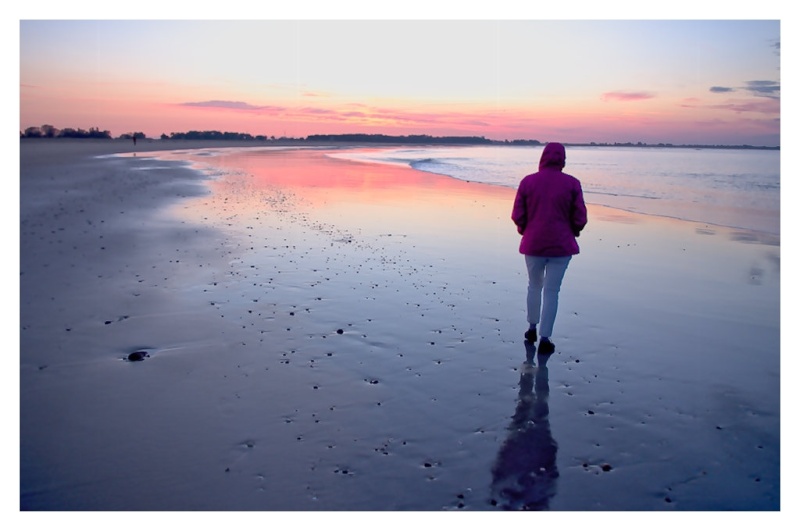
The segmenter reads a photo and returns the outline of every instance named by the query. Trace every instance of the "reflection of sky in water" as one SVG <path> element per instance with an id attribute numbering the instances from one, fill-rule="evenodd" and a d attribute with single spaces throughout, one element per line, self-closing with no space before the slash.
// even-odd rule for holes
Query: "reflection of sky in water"
<path id="1" fill-rule="evenodd" d="M 392 233 L 413 236 L 423 245 L 458 248 L 472 241 L 501 239 L 508 248 L 515 248 L 517 235 L 509 218 L 513 191 L 506 188 L 477 186 L 457 180 L 415 171 L 405 168 L 381 165 L 364 166 L 326 157 L 323 153 L 275 152 L 256 150 L 221 150 L 212 158 L 190 156 L 201 167 L 210 166 L 212 172 L 228 173 L 237 177 L 212 183 L 216 193 L 230 198 L 228 212 L 234 205 L 238 215 L 258 216 L 259 211 L 281 204 L 281 208 L 302 214 L 307 219 L 323 217 L 350 231 L 373 235 Z M 447 231 L 453 236 L 447 241 L 432 239 L 431 226 Z M 311 165 L 303 161 L 309 156 L 317 158 Z M 415 204 L 434 207 L 414 209 Z M 174 158 L 185 159 L 187 154 L 177 154 Z M 499 218 L 498 209 L 505 214 Z"/>

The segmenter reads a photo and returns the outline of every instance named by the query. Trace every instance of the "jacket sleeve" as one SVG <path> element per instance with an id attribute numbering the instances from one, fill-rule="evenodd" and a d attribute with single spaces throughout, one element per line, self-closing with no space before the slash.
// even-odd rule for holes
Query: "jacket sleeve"
<path id="1" fill-rule="evenodd" d="M 573 233 L 577 238 L 588 222 L 587 212 L 580 183 L 578 183 L 573 195 L 573 202 L 571 216 L 571 220 L 570 220 Z"/>
<path id="2" fill-rule="evenodd" d="M 517 191 L 514 203 L 511 217 L 517 228 L 518 233 L 522 234 L 525 229 L 527 221 L 527 207 L 525 197 L 522 191 L 522 186 L 520 186 Z"/>

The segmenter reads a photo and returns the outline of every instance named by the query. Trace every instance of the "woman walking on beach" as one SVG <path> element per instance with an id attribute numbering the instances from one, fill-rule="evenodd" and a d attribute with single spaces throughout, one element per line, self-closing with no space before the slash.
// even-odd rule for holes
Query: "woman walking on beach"
<path id="1" fill-rule="evenodd" d="M 525 333 L 525 339 L 532 343 L 537 341 L 537 324 L 541 338 L 538 349 L 539 354 L 552 354 L 555 348 L 551 338 L 558 305 L 558 299 L 561 283 L 572 256 L 580 252 L 576 239 L 587 223 L 587 214 L 580 181 L 574 177 L 563 172 L 566 160 L 565 147 L 559 143 L 549 143 L 544 147 L 539 164 L 539 171 L 523 178 L 518 188 L 511 217 L 522 237 L 518 251 L 525 256 L 529 281 L 527 295 L 527 319 L 530 327 Z"/>

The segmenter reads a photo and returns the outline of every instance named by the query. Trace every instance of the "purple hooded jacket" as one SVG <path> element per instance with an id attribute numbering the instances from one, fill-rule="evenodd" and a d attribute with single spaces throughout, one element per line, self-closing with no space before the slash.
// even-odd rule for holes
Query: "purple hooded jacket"
<path id="1" fill-rule="evenodd" d="M 576 238 L 587 223 L 587 213 L 580 181 L 562 171 L 566 160 L 565 147 L 559 143 L 548 143 L 544 148 L 539 165 L 539 171 L 523 178 L 518 188 L 511 217 L 522 237 L 519 252 L 526 255 L 549 257 L 570 256 L 580 253 Z"/>

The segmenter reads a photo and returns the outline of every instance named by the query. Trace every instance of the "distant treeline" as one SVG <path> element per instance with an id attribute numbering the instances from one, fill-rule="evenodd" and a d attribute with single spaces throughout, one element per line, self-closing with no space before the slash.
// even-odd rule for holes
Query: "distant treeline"
<path id="1" fill-rule="evenodd" d="M 87 131 L 79 128 L 77 129 L 70 128 L 58 129 L 50 125 L 43 125 L 40 127 L 29 127 L 23 132 L 21 132 L 21 138 L 74 138 L 111 139 L 111 135 L 109 131 L 101 131 L 97 128 L 91 128 Z"/>
<path id="2" fill-rule="evenodd" d="M 223 132 L 213 131 L 191 131 L 183 133 L 172 133 L 168 136 L 163 133 L 160 138 L 163 140 L 173 139 L 174 140 L 234 140 L 238 141 L 247 140 L 258 141 L 275 140 L 274 136 L 269 138 L 264 135 L 258 135 L 254 136 L 247 133 Z"/>
<path id="3" fill-rule="evenodd" d="M 224 132 L 209 130 L 162 134 L 160 140 L 202 140 L 267 142 L 265 141 L 374 143 L 384 144 L 469 145 L 516 145 L 537 146 L 545 144 L 537 140 L 491 140 L 481 136 L 447 136 L 439 137 L 428 135 L 393 135 L 360 133 L 348 134 L 324 134 L 310 135 L 304 138 L 280 137 L 233 132 Z M 112 139 L 110 131 L 101 131 L 97 128 L 91 128 L 87 131 L 80 129 L 67 128 L 59 130 L 51 125 L 43 125 L 39 127 L 30 127 L 20 133 L 21 138 L 73 138 Z M 756 149 L 779 150 L 779 146 L 685 144 L 660 143 L 650 144 L 641 142 L 587 143 L 565 143 L 566 146 L 595 147 L 642 147 L 711 149 Z M 119 139 L 147 139 L 146 135 L 141 132 L 120 134 Z"/>
<path id="4" fill-rule="evenodd" d="M 422 144 L 492 144 L 495 142 L 484 137 L 468 136 L 454 136 L 436 137 L 428 135 L 414 135 L 398 136 L 379 134 L 329 134 L 327 135 L 309 135 L 306 139 L 310 141 L 335 142 L 376 143 Z"/>

